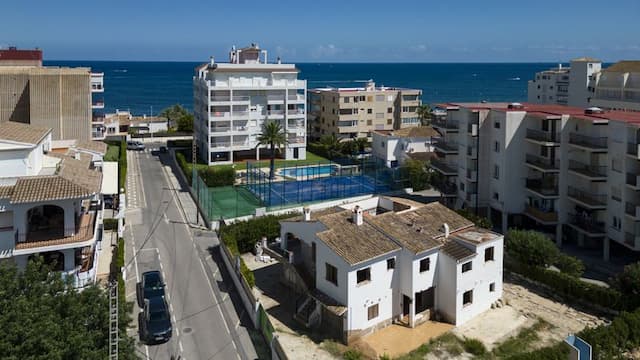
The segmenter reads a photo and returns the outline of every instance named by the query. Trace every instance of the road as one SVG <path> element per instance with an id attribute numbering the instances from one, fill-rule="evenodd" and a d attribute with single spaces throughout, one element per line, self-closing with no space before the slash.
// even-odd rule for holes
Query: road
<path id="1" fill-rule="evenodd" d="M 127 205 L 125 239 L 126 246 L 125 255 L 127 286 L 126 296 L 129 301 L 136 301 L 135 287 L 142 273 L 147 270 L 161 270 L 165 279 L 167 299 L 172 316 L 173 330 L 172 340 L 164 344 L 147 346 L 138 342 L 138 355 L 143 358 L 154 359 L 169 359 L 173 358 L 190 359 L 253 359 L 258 357 L 250 335 L 257 338 L 243 309 L 236 307 L 239 302 L 232 286 L 227 287 L 229 280 L 213 260 L 211 247 L 218 244 L 214 233 L 192 228 L 188 225 L 175 192 L 169 184 L 170 168 L 162 165 L 168 161 L 168 154 L 154 154 L 147 150 L 140 152 L 128 151 Z M 137 326 L 139 307 L 135 304 L 133 318 Z M 147 144 L 147 149 L 158 148 L 161 144 Z"/>

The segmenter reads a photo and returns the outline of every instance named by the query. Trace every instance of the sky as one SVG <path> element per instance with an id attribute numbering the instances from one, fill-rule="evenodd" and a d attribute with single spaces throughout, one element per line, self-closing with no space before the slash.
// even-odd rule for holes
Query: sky
<path id="1" fill-rule="evenodd" d="M 532 1 L 476 0 L 386 0 L 255 1 L 185 0 L 130 0 L 84 1 L 19 0 L 0 8 L 0 47 L 43 48 L 45 60 L 200 61 L 207 61 L 210 55 L 225 60 L 231 45 L 244 46 L 255 42 L 268 51 L 272 59 L 280 55 L 285 62 L 566 62 L 572 57 L 591 56 L 610 62 L 626 59 L 640 59 L 640 0 L 595 1 L 591 0 L 536 0 Z"/>

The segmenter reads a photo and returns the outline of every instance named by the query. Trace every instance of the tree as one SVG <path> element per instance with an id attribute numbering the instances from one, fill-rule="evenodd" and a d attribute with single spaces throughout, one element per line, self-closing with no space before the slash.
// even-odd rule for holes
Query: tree
<path id="1" fill-rule="evenodd" d="M 89 286 L 80 292 L 73 288 L 70 281 L 64 281 L 59 272 L 51 271 L 52 267 L 43 263 L 41 256 L 29 260 L 25 271 L 18 271 L 15 265 L 6 263 L 0 265 L 0 327 L 4 333 L 0 337 L 0 359 L 102 359 L 108 357 L 109 343 L 109 301 L 107 292 L 97 285 Z M 120 359 L 134 359 L 133 339 L 126 337 L 121 331 Z M 125 329 L 129 324 L 120 324 Z"/>
<path id="2" fill-rule="evenodd" d="M 560 256 L 559 250 L 551 240 L 539 232 L 528 230 L 515 230 L 513 229 L 508 231 L 506 238 L 506 248 L 510 256 L 512 256 L 521 263 L 533 266 L 542 266 L 544 267 L 555 264 Z"/>
<path id="3" fill-rule="evenodd" d="M 171 125 L 177 127 L 177 131 L 188 132 L 193 132 L 193 124 L 194 118 L 193 114 L 179 104 L 174 105 L 169 107 L 162 110 L 159 115 L 168 119 Z"/>
<path id="4" fill-rule="evenodd" d="M 632 264 L 625 266 L 623 272 L 619 273 L 614 279 L 613 283 L 614 287 L 624 294 L 627 295 L 640 296 L 640 261 Z"/>
<path id="5" fill-rule="evenodd" d="M 356 145 L 357 151 L 362 152 L 366 151 L 365 150 L 369 145 L 368 139 L 364 137 L 360 137 L 353 140 Z"/>
<path id="6" fill-rule="evenodd" d="M 432 110 L 429 105 L 425 104 L 421 104 L 416 110 L 416 112 L 421 121 L 422 126 L 426 126 L 430 125 L 431 122 Z"/>
<path id="7" fill-rule="evenodd" d="M 282 127 L 278 122 L 274 121 L 270 121 L 262 125 L 262 133 L 258 137 L 258 143 L 256 147 L 263 145 L 268 145 L 270 150 L 270 169 L 269 178 L 272 179 L 274 178 L 275 163 L 275 151 L 287 143 L 286 135 Z"/>
<path id="8" fill-rule="evenodd" d="M 329 158 L 332 159 L 338 154 L 339 154 L 342 147 L 341 143 L 338 139 L 334 133 L 330 135 L 323 135 L 319 140 L 319 142 L 325 149 Z"/>
<path id="9" fill-rule="evenodd" d="M 408 178 L 411 185 L 414 191 L 418 191 L 423 190 L 429 186 L 430 182 L 430 174 L 426 171 L 426 167 L 424 162 L 417 160 L 409 159 L 404 162 L 403 168 L 407 171 Z"/>

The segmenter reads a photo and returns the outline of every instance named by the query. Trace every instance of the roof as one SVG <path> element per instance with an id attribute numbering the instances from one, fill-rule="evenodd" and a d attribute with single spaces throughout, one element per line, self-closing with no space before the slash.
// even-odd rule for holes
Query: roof
<path id="1" fill-rule="evenodd" d="M 65 158 L 59 166 L 58 175 L 61 177 L 87 190 L 89 194 L 92 193 L 99 193 L 102 182 L 102 174 L 100 171 L 89 169 L 85 161 L 72 158 Z"/>
<path id="2" fill-rule="evenodd" d="M 441 249 L 444 253 L 457 261 L 464 260 L 475 256 L 475 252 L 462 245 L 455 241 L 447 241 Z"/>
<path id="3" fill-rule="evenodd" d="M 0 61 L 5 60 L 42 60 L 43 56 L 42 55 L 42 50 L 38 49 L 30 50 L 25 50 L 13 48 L 7 49 L 0 49 Z"/>
<path id="4" fill-rule="evenodd" d="M 74 146 L 78 149 L 85 150 L 101 154 L 101 155 L 105 155 L 107 151 L 107 144 L 103 142 L 99 141 L 81 141 L 83 142 L 79 142 Z"/>
<path id="5" fill-rule="evenodd" d="M 327 230 L 319 232 L 316 236 L 338 255 L 351 265 L 354 265 L 400 249 L 400 246 L 376 229 L 376 228 L 365 221 L 362 225 L 356 225 L 351 221 L 352 215 L 351 209 L 322 216 L 318 220 L 327 227 Z"/>
<path id="6" fill-rule="evenodd" d="M 595 58 L 589 57 L 579 57 L 581 58 L 576 58 L 571 60 L 571 61 L 582 62 L 601 62 L 601 60 Z"/>
<path id="7" fill-rule="evenodd" d="M 101 193 L 109 195 L 114 194 L 112 195 L 118 194 L 118 162 L 103 162 L 102 171 L 102 175 Z"/>
<path id="8" fill-rule="evenodd" d="M 85 188 L 76 184 L 71 181 L 60 176 L 53 175 L 49 176 L 41 176 L 25 177 L 19 178 L 13 187 L 13 191 L 10 198 L 10 202 L 14 204 L 19 203 L 25 203 L 69 199 L 87 197 L 92 194 Z"/>
<path id="9" fill-rule="evenodd" d="M 621 73 L 634 72 L 640 72 L 640 61 L 623 60 L 616 63 L 602 70 L 608 72 L 617 72 Z"/>
<path id="10" fill-rule="evenodd" d="M 318 221 L 321 217 L 338 212 L 344 211 L 344 209 L 336 206 L 337 207 L 332 207 L 316 211 L 311 211 L 310 213 L 311 217 L 311 221 Z M 281 222 L 300 222 L 304 221 L 304 215 L 302 214 L 297 216 L 296 216 L 279 221 Z"/>
<path id="11" fill-rule="evenodd" d="M 374 225 L 383 232 L 387 234 L 400 243 L 403 247 L 416 254 L 433 249 L 442 245 L 441 239 L 445 236 L 441 229 L 444 223 L 448 224 L 451 233 L 473 226 L 473 223 L 445 206 L 437 202 L 432 202 L 416 209 L 403 212 L 389 212 L 373 217 L 367 217 L 366 221 Z"/>
<path id="12" fill-rule="evenodd" d="M 384 136 L 403 137 L 411 138 L 424 137 L 440 137 L 440 134 L 434 129 L 430 126 L 417 126 L 415 127 L 410 127 L 397 130 L 376 130 L 374 131 Z"/>
<path id="13" fill-rule="evenodd" d="M 47 135 L 51 132 L 51 129 L 43 128 L 21 123 L 7 121 L 5 122 L 0 122 L 0 140 L 4 140 L 21 143 L 36 145 Z"/>
<path id="14" fill-rule="evenodd" d="M 492 241 L 497 239 L 501 236 L 488 230 L 476 227 L 475 227 L 453 234 L 456 238 L 464 241 L 471 244 L 481 244 L 485 242 Z"/>
<path id="15" fill-rule="evenodd" d="M 6 198 L 10 198 L 11 194 L 12 196 L 14 186 L 0 186 L 0 199 Z"/>

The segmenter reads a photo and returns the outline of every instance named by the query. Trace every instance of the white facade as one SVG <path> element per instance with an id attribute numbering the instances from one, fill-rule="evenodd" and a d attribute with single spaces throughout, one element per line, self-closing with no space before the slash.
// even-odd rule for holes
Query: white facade
<path id="1" fill-rule="evenodd" d="M 389 251 L 354 264 L 337 252 L 336 245 L 325 242 L 320 234 L 330 229 L 322 215 L 303 221 L 281 221 L 282 249 L 290 249 L 287 241 L 300 241 L 302 249 L 315 249 L 315 258 L 292 249 L 292 257 L 303 256 L 293 262 L 313 267 L 312 274 L 318 291 L 333 299 L 346 308 L 345 330 L 348 334 L 348 341 L 397 321 L 412 327 L 431 318 L 439 318 L 456 325 L 460 325 L 486 310 L 502 296 L 502 277 L 503 237 L 485 230 L 477 229 L 470 223 L 459 229 L 452 229 L 451 234 L 436 231 L 435 235 L 439 240 L 425 250 L 416 253 L 407 246 L 404 239 L 393 236 L 393 231 L 387 233 L 374 218 L 381 216 L 378 221 L 383 222 L 391 221 L 389 211 L 398 216 L 416 211 L 444 211 L 459 216 L 439 204 L 398 203 L 392 198 L 381 197 L 342 206 L 348 210 L 337 209 L 330 216 L 351 216 L 349 208 L 357 205 L 364 210 L 363 225 L 358 225 L 357 221 L 346 226 L 365 227 L 372 226 L 394 244 Z M 329 280 L 328 266 L 336 268 L 335 282 Z M 464 294 L 470 290 L 473 294 L 469 302 L 463 303 Z M 462 272 L 462 265 L 471 262 L 472 270 Z M 485 251 L 491 247 L 491 260 L 485 262 Z M 359 271 L 368 274 L 366 279 L 358 282 Z M 382 215 L 374 215 L 381 209 L 386 209 Z M 422 230 L 423 220 L 416 220 Z M 397 212 L 393 210 L 404 206 L 404 210 Z M 436 229 L 444 224 L 432 224 Z M 342 231 L 338 227 L 333 231 Z"/>
<path id="2" fill-rule="evenodd" d="M 200 156 L 210 164 L 228 164 L 234 162 L 234 153 L 241 152 L 244 157 L 252 152 L 259 158 L 258 137 L 261 133 L 263 124 L 269 121 L 274 121 L 280 124 L 286 135 L 288 142 L 283 150 L 284 159 L 306 159 L 306 81 L 297 79 L 298 71 L 294 64 L 271 63 L 267 63 L 267 52 L 253 45 L 251 47 L 231 50 L 229 63 L 216 63 L 212 58 L 210 63 L 200 66 L 194 78 L 194 133 Z"/>
<path id="3" fill-rule="evenodd" d="M 393 131 L 389 132 L 372 131 L 372 147 L 373 155 L 384 162 L 386 166 L 390 168 L 400 166 L 405 160 L 409 158 L 409 154 L 433 152 L 432 142 L 435 140 L 431 137 L 412 137 L 395 134 Z"/>
<path id="4" fill-rule="evenodd" d="M 607 109 L 619 110 L 640 111 L 640 61 L 621 61 L 601 71 L 594 74 L 590 78 L 588 88 L 590 92 L 590 106 L 595 106 Z"/>
<path id="5" fill-rule="evenodd" d="M 90 80 L 92 100 L 92 117 L 91 136 L 92 140 L 102 140 L 106 138 L 105 116 L 103 112 L 105 105 L 103 97 L 104 89 L 104 73 L 100 72 L 92 72 L 90 76 Z"/>

